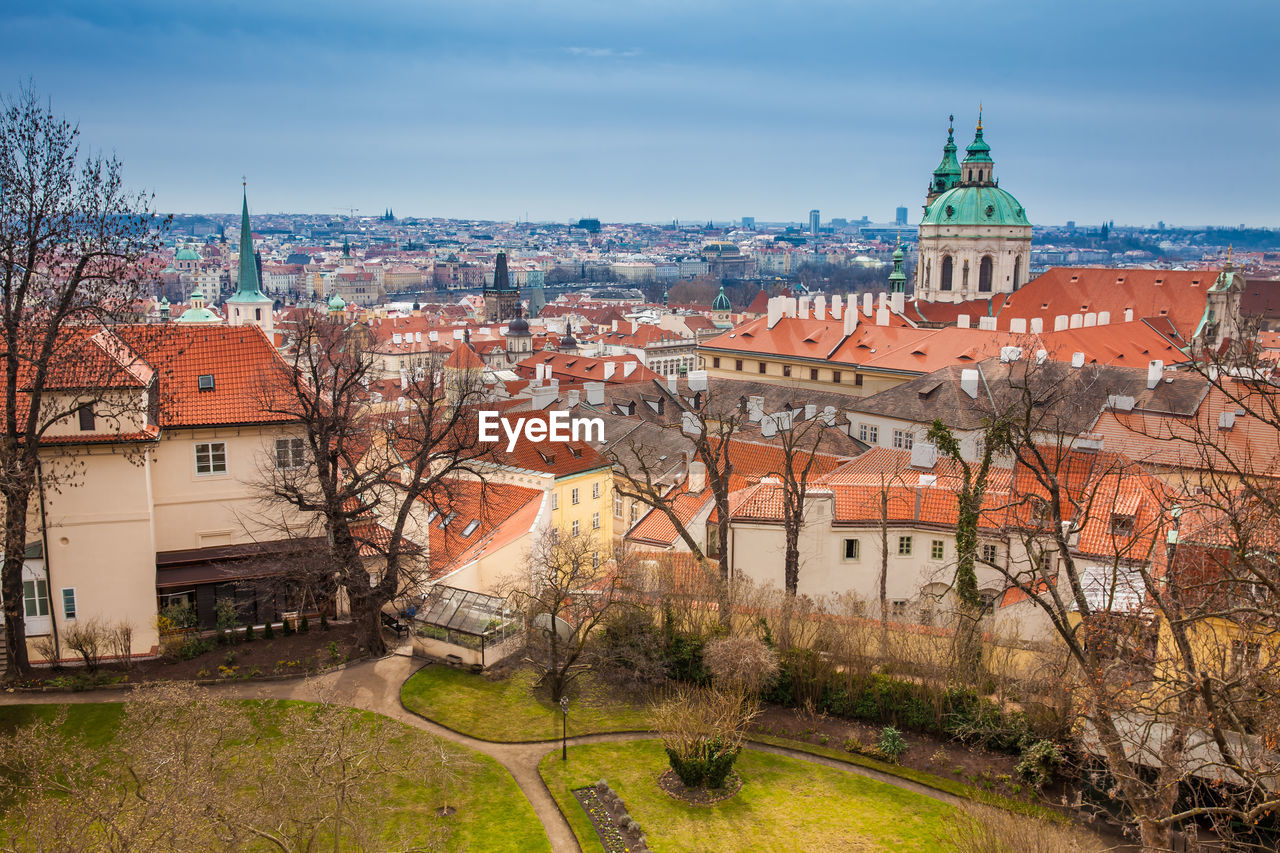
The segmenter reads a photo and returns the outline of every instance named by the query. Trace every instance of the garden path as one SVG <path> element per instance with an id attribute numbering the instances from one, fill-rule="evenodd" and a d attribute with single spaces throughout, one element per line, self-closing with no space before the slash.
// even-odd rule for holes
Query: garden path
<path id="1" fill-rule="evenodd" d="M 263 682 L 229 682 L 209 686 L 215 693 L 236 699 L 278 699 L 329 702 L 374 712 L 475 750 L 495 759 L 508 770 L 535 810 L 556 853 L 576 853 L 581 850 L 572 831 L 538 772 L 539 761 L 560 744 L 556 741 L 524 743 L 498 743 L 470 737 L 409 712 L 400 702 L 401 685 L 423 664 L 405 655 L 393 654 L 377 660 L 359 662 L 317 677 Z M 963 803 L 958 797 L 891 775 L 817 755 L 772 745 L 753 743 L 747 747 L 862 775 L 951 804 Z M 31 693 L 8 691 L 0 693 L 0 704 L 57 704 L 113 701 L 116 691 Z M 567 739 L 570 745 L 635 740 L 653 737 L 647 732 L 577 735 Z"/>

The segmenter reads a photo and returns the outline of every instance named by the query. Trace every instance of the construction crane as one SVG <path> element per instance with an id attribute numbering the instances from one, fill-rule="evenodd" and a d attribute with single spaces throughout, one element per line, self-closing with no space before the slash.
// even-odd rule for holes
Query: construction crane
<path id="1" fill-rule="evenodd" d="M 335 210 L 348 212 L 349 218 L 354 218 L 354 213 L 358 211 L 360 208 L 352 207 L 340 207 Z"/>

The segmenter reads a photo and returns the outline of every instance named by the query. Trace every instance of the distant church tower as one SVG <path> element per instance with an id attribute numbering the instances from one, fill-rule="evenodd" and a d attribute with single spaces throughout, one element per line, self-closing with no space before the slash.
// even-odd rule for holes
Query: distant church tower
<path id="1" fill-rule="evenodd" d="M 931 179 L 919 231 L 919 252 L 915 275 L 915 300 L 951 303 L 990 298 L 999 293 L 1012 293 L 1026 282 L 1029 270 L 1032 227 L 1020 202 L 997 184 L 989 145 L 984 141 L 981 110 L 973 142 L 967 147 L 964 161 L 956 164 L 953 131 L 950 127 L 942 161 Z"/>
<path id="2" fill-rule="evenodd" d="M 495 271 L 492 284 L 486 286 L 483 291 L 486 323 L 497 323 L 516 317 L 519 301 L 519 291 L 512 286 L 505 252 L 499 252 L 496 257 Z"/>
<path id="3" fill-rule="evenodd" d="M 273 300 L 262 292 L 252 240 L 246 192 L 243 200 L 239 256 L 238 284 L 236 292 L 225 301 L 230 326 L 256 325 L 270 338 L 274 330 L 273 311 Z"/>

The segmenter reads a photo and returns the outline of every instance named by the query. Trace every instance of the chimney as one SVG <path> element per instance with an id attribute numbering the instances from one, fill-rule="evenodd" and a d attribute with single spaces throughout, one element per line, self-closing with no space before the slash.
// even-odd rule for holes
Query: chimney
<path id="1" fill-rule="evenodd" d="M 692 412 L 686 411 L 682 411 L 681 426 L 682 432 L 687 435 L 696 436 L 701 435 L 701 429 L 699 421 L 696 415 Z"/>
<path id="2" fill-rule="evenodd" d="M 800 319 L 809 319 L 810 315 L 810 297 L 807 295 L 803 295 L 798 298 L 797 305 L 797 317 Z"/>
<path id="3" fill-rule="evenodd" d="M 678 394 L 678 379 L 675 375 L 667 378 L 667 390 L 673 395 Z"/>
<path id="4" fill-rule="evenodd" d="M 843 318 L 843 336 L 851 335 L 856 330 L 859 319 L 859 314 L 855 306 L 851 306 L 851 310 L 846 311 Z"/>
<path id="5" fill-rule="evenodd" d="M 700 494 L 705 489 L 706 483 L 706 464 L 700 461 L 694 461 L 688 464 L 688 491 L 692 494 Z"/>
<path id="6" fill-rule="evenodd" d="M 817 408 L 816 404 L 806 404 L 804 410 L 804 421 L 810 421 L 817 415 Z"/>
<path id="7" fill-rule="evenodd" d="M 1107 406 L 1108 408 L 1119 411 L 1132 411 L 1135 406 L 1135 397 L 1126 395 L 1108 395 Z"/>
<path id="8" fill-rule="evenodd" d="M 813 298 L 813 315 L 815 319 L 822 320 L 827 319 L 826 297 L 822 293 Z"/>
<path id="9" fill-rule="evenodd" d="M 763 416 L 763 407 L 764 397 L 760 395 L 753 395 L 748 398 L 748 404 L 747 408 L 749 421 L 755 423 L 759 422 Z"/>
<path id="10" fill-rule="evenodd" d="M 1134 312 L 1132 308 L 1126 308 L 1124 311 L 1124 322 L 1128 323 L 1133 321 L 1134 317 Z"/>
<path id="11" fill-rule="evenodd" d="M 635 370 L 638 365 L 636 361 L 625 361 L 623 364 L 623 377 L 629 377 Z"/>
<path id="12" fill-rule="evenodd" d="M 545 376 L 545 365 L 540 363 L 535 365 L 535 379 L 540 382 Z"/>
<path id="13" fill-rule="evenodd" d="M 1018 361 L 1021 357 L 1022 351 L 1020 347 L 1012 346 L 1006 346 L 1001 348 L 1000 355 L 1000 359 L 1002 363 L 1009 363 Z"/>
<path id="14" fill-rule="evenodd" d="M 910 456 L 910 465 L 915 468 L 919 468 L 931 470 L 936 466 L 938 455 L 937 447 L 933 443 L 923 442 L 914 442 Z"/>
<path id="15" fill-rule="evenodd" d="M 439 338 L 439 334 L 438 331 L 433 330 L 428 332 L 428 337 L 430 342 L 438 342 Z"/>
<path id="16" fill-rule="evenodd" d="M 1065 330 L 1069 329 L 1069 317 L 1066 315 L 1056 315 L 1054 321 L 1054 332 Z"/>
<path id="17" fill-rule="evenodd" d="M 616 333 L 618 330 L 618 322 L 616 318 L 612 322 L 612 327 L 611 331 Z"/>
<path id="18" fill-rule="evenodd" d="M 566 401 L 568 408 L 573 408 L 578 406 L 580 401 L 580 391 L 577 389 L 572 389 L 567 391 L 566 396 Z"/>
<path id="19" fill-rule="evenodd" d="M 536 411 L 544 410 L 554 402 L 558 395 L 558 383 L 549 383 L 549 384 L 537 387 L 532 390 L 531 403 L 531 408 Z"/>
<path id="20" fill-rule="evenodd" d="M 1225 411 L 1220 413 L 1218 424 L 1219 430 L 1230 430 L 1233 428 L 1236 416 L 1236 411 Z"/>
<path id="21" fill-rule="evenodd" d="M 1031 318 L 1029 324 L 1029 331 L 1033 334 L 1043 334 L 1044 324 L 1043 318 L 1037 317 L 1035 318 Z"/>
<path id="22" fill-rule="evenodd" d="M 822 419 L 825 425 L 829 427 L 835 427 L 837 410 L 834 406 L 826 406 L 823 410 L 822 415 Z"/>
<path id="23" fill-rule="evenodd" d="M 888 307 L 888 292 L 882 291 L 877 294 L 877 307 L 882 308 Z"/>
<path id="24" fill-rule="evenodd" d="M 585 392 L 587 403 L 594 406 L 602 405 L 604 402 L 604 389 L 605 387 L 603 382 L 588 382 L 583 384 L 583 391 Z"/>
<path id="25" fill-rule="evenodd" d="M 688 372 L 687 381 L 689 390 L 694 392 L 707 390 L 708 384 L 708 375 L 706 370 L 693 370 Z"/>
<path id="26" fill-rule="evenodd" d="M 970 328 L 970 317 L 966 314 L 961 314 L 957 316 L 957 328 L 967 329 Z"/>
<path id="27" fill-rule="evenodd" d="M 967 368 L 961 370 L 961 390 L 971 398 L 976 399 L 978 394 L 979 382 L 979 372 L 977 369 Z"/>
<path id="28" fill-rule="evenodd" d="M 1044 349 L 1038 349 L 1036 352 L 1036 364 L 1041 365 L 1045 363 L 1048 357 L 1048 352 Z"/>
<path id="29" fill-rule="evenodd" d="M 393 345 L 401 345 L 403 341 L 403 335 L 400 333 L 393 333 Z"/>
<path id="30" fill-rule="evenodd" d="M 1098 312 L 1097 319 L 1097 325 L 1102 326 L 1109 325 L 1111 321 L 1110 318 L 1111 316 L 1109 311 Z"/>
<path id="31" fill-rule="evenodd" d="M 1085 356 L 1083 352 L 1073 352 L 1071 360 L 1071 367 L 1078 369 L 1084 366 Z"/>
<path id="32" fill-rule="evenodd" d="M 611 361 L 605 361 L 603 364 L 603 376 L 606 381 L 612 378 L 616 369 L 616 363 Z"/>
<path id="33" fill-rule="evenodd" d="M 1150 390 L 1156 388 L 1159 384 L 1161 380 L 1164 366 L 1163 361 L 1157 359 L 1149 362 L 1146 387 Z"/>
<path id="34" fill-rule="evenodd" d="M 779 322 L 783 314 L 783 297 L 773 297 L 768 300 L 767 307 L 767 326 L 770 330 Z"/>
<path id="35" fill-rule="evenodd" d="M 893 312 L 899 315 L 903 314 L 905 307 L 905 294 L 901 292 L 893 292 L 890 298 L 890 305 Z"/>
<path id="36" fill-rule="evenodd" d="M 793 318 L 798 317 L 798 297 L 784 297 L 784 315 Z"/>
<path id="37" fill-rule="evenodd" d="M 890 310 L 885 307 L 879 307 L 876 312 L 876 326 L 888 326 L 890 319 Z"/>
<path id="38" fill-rule="evenodd" d="M 989 331 L 996 331 L 996 324 L 997 318 L 990 316 L 981 316 L 979 319 L 979 329 Z"/>
<path id="39" fill-rule="evenodd" d="M 402 367 L 399 372 L 400 378 L 400 388 L 403 390 L 407 389 L 409 385 L 409 375 L 407 370 Z"/>
<path id="40" fill-rule="evenodd" d="M 1083 315 L 1079 313 L 1075 313 L 1070 316 L 1069 323 L 1069 329 L 1078 329 L 1083 327 Z"/>
<path id="41" fill-rule="evenodd" d="M 1084 315 L 1083 326 L 1087 328 L 1098 326 L 1098 318 L 1096 312 L 1089 312 Z"/>
<path id="42" fill-rule="evenodd" d="M 761 436 L 767 438 L 771 438 L 776 435 L 777 429 L 777 425 L 772 417 L 764 417 L 761 423 Z"/>
<path id="43" fill-rule="evenodd" d="M 869 318 L 872 316 L 872 308 L 873 296 L 869 293 L 864 293 L 862 296 L 862 311 L 863 315 Z"/>
<path id="44" fill-rule="evenodd" d="M 1016 334 L 1025 334 L 1027 331 L 1027 322 L 1026 318 L 1011 318 L 1009 326 L 1009 332 Z"/>
<path id="45" fill-rule="evenodd" d="M 830 311 L 831 318 L 837 320 L 841 319 L 842 309 L 842 303 L 840 295 L 837 294 L 832 296 Z"/>

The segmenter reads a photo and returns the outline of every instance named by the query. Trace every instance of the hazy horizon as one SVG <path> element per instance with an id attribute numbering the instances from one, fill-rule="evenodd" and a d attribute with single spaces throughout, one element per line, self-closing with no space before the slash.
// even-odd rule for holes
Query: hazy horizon
<path id="1" fill-rule="evenodd" d="M 980 101 L 1000 185 L 1017 196 L 1034 224 L 1212 223 L 1274 228 L 1280 219 L 1273 201 L 1280 187 L 1271 141 L 1280 131 L 1275 99 L 1280 70 L 1245 36 L 1280 31 L 1280 4 L 1229 0 L 1217 4 L 1209 27 L 1200 4 L 1087 0 L 1062 8 L 983 0 L 957 7 L 939 2 L 811 2 L 774 6 L 665 0 L 625 6 L 563 2 L 435 4 L 381 2 L 183 5 L 144 0 L 102 5 L 85 0 L 53 0 L 33 10 L 0 11 L 9 40 L 0 64 L 7 94 L 29 80 L 57 111 L 80 123 L 85 145 L 121 156 L 129 186 L 154 191 L 159 209 L 209 215 L 238 210 L 242 174 L 248 178 L 251 210 L 377 215 L 389 207 L 400 217 L 562 222 L 588 216 L 610 222 L 803 221 L 812 207 L 830 218 L 889 220 L 900 203 L 917 223 L 928 177 L 939 158 L 952 112 L 960 154 L 971 139 Z"/>

